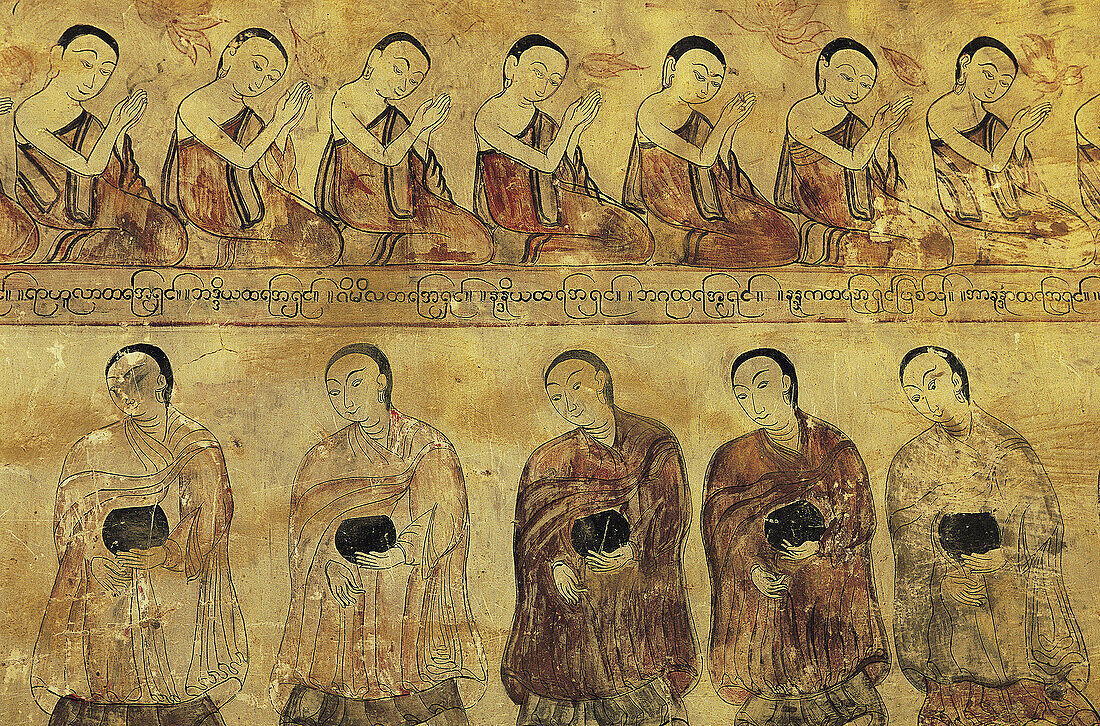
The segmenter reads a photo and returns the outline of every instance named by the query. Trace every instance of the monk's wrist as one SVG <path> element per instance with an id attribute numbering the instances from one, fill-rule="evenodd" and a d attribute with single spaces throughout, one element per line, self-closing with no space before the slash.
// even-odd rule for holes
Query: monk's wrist
<path id="1" fill-rule="evenodd" d="M 164 544 L 165 560 L 162 566 L 166 569 L 176 571 L 182 570 L 184 558 L 182 549 L 178 543 L 170 539 Z"/>

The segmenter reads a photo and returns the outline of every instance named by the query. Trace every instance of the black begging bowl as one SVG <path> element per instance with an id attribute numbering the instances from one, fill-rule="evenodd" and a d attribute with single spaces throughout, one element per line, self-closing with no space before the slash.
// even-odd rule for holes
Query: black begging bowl
<path id="1" fill-rule="evenodd" d="M 774 548 L 781 551 L 786 550 L 785 541 L 796 547 L 808 541 L 819 541 L 826 529 L 825 517 L 810 501 L 798 500 L 773 511 L 765 517 L 763 528 L 766 540 Z"/>
<path id="2" fill-rule="evenodd" d="M 356 551 L 365 554 L 386 552 L 396 544 L 397 534 L 393 521 L 385 514 L 365 517 L 351 518 L 342 521 L 337 530 L 334 537 L 336 549 L 344 559 L 354 564 Z"/>
<path id="3" fill-rule="evenodd" d="M 572 546 L 582 558 L 592 552 L 613 552 L 627 543 L 630 535 L 630 523 L 620 512 L 613 510 L 603 510 L 575 520 L 571 533 Z"/>
<path id="4" fill-rule="evenodd" d="M 998 523 L 991 513 L 982 512 L 980 513 L 958 513 L 946 514 L 940 519 L 938 527 L 938 538 L 941 545 L 948 554 L 956 557 L 965 554 L 985 554 L 1001 546 L 1001 531 Z"/>
<path id="5" fill-rule="evenodd" d="M 103 523 L 102 534 L 103 543 L 108 551 L 116 555 L 120 552 L 126 552 L 133 549 L 147 549 L 164 545 L 167 541 L 170 534 L 170 527 L 165 513 L 159 505 L 132 507 L 115 509 L 108 513 Z"/>

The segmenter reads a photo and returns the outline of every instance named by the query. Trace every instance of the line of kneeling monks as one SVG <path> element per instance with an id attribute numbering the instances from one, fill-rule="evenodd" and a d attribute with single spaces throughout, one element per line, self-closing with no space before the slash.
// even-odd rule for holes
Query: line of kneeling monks
<path id="1" fill-rule="evenodd" d="M 908 202 L 890 139 L 913 105 L 909 96 L 882 106 L 866 121 L 854 111 L 876 84 L 879 63 L 864 45 L 843 36 L 824 45 L 815 64 L 815 93 L 790 108 L 772 203 L 757 191 L 733 154 L 735 134 L 756 103 L 753 93 L 737 93 L 712 122 L 700 109 L 718 94 L 726 76 L 725 55 L 712 41 L 688 36 L 671 47 L 662 65 L 661 88 L 641 102 L 621 200 L 608 198 L 590 177 L 578 143 L 603 102 L 597 90 L 570 104 L 559 122 L 538 106 L 554 95 L 569 70 L 566 52 L 541 34 L 524 36 L 509 49 L 503 65 L 503 89 L 484 103 L 474 117 L 478 148 L 473 214 L 455 203 L 429 139 L 451 110 L 447 93 L 426 101 L 409 117 L 395 105 L 417 90 L 431 68 L 430 54 L 418 40 L 404 31 L 387 35 L 370 51 L 361 77 L 339 88 L 331 102 L 331 137 L 320 160 L 313 205 L 299 197 L 292 132 L 313 97 L 304 81 L 283 94 L 270 121 L 261 119 L 247 102 L 267 92 L 287 71 L 287 51 L 271 32 L 255 27 L 240 32 L 221 53 L 215 79 L 187 96 L 179 106 L 157 200 L 139 172 L 128 133 L 146 108 L 145 92 L 136 89 L 115 107 L 106 124 L 83 108 L 108 82 L 120 55 L 116 39 L 92 25 L 67 29 L 51 52 L 51 74 L 44 88 L 23 101 L 16 110 L 17 199 L 0 196 L 0 262 L 71 262 L 88 264 L 256 267 L 498 262 L 555 265 L 673 264 L 722 268 L 767 267 L 792 264 L 936 270 L 957 263 L 1075 268 L 1094 262 L 1095 234 L 1071 207 L 1045 193 L 1025 141 L 1052 111 L 1048 102 L 1026 107 L 1006 123 L 987 108 L 1008 93 L 1019 67 L 1012 50 L 994 38 L 976 37 L 958 54 L 954 89 L 934 102 L 926 114 L 940 200 L 953 229 Z M 1079 186 L 1086 211 L 1100 220 L 1100 100 L 1097 96 L 1077 112 Z"/>
<path id="2" fill-rule="evenodd" d="M 106 387 L 122 418 L 80 439 L 66 456 L 56 501 L 54 534 L 60 564 L 30 665 L 32 693 L 55 725 L 208 726 L 223 723 L 218 709 L 243 686 L 249 661 L 245 630 L 229 567 L 228 542 L 234 502 L 221 447 L 209 431 L 173 406 L 173 366 L 162 349 L 144 342 L 120 349 L 106 364 Z M 382 350 L 358 342 L 335 352 L 323 372 L 329 402 L 347 424 L 309 449 L 294 477 L 289 510 L 290 605 L 269 688 L 282 724 L 308 726 L 462 724 L 487 681 L 486 661 L 468 597 L 466 564 L 470 533 L 466 488 L 456 449 L 443 433 L 392 406 L 393 370 Z M 698 651 L 681 560 L 693 510 L 682 449 L 665 424 L 618 408 L 609 366 L 589 350 L 565 350 L 543 373 L 548 402 L 573 428 L 537 448 L 522 470 L 514 518 L 515 612 L 499 671 L 507 693 L 520 708 L 518 726 L 661 726 L 689 721 L 683 698 L 700 678 Z M 1057 497 L 1035 452 L 1020 435 L 973 402 L 965 364 L 950 350 L 928 345 L 908 352 L 898 366 L 901 392 L 930 425 L 897 451 L 886 481 L 888 523 L 895 558 L 894 635 L 898 666 L 924 698 L 918 726 L 1091 726 L 1100 720 L 1082 691 L 1089 660 L 1062 578 L 1063 525 Z M 783 352 L 761 347 L 738 355 L 730 370 L 734 396 L 756 429 L 719 447 L 706 470 L 701 528 L 712 587 L 708 674 L 720 697 L 737 708 L 734 723 L 770 726 L 886 725 L 888 713 L 877 690 L 891 666 L 872 569 L 871 541 L 877 525 L 868 473 L 855 444 L 840 429 L 801 410 L 797 371 Z"/>

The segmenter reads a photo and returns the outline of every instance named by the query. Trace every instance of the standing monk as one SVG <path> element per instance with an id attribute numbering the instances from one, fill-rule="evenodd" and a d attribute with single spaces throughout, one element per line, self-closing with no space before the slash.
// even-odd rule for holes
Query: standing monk
<path id="1" fill-rule="evenodd" d="M 52 236 L 42 261 L 111 265 L 174 265 L 183 258 L 188 244 L 184 228 L 172 213 L 153 201 L 153 196 L 139 172 L 127 131 L 139 120 L 146 106 L 145 91 L 134 91 L 115 106 L 106 125 L 84 108 L 84 103 L 98 96 L 113 75 L 120 54 L 116 40 L 102 29 L 78 24 L 66 30 L 51 51 L 51 73 L 45 87 L 25 100 L 16 110 L 14 128 L 17 147 L 18 202 Z"/>
<path id="2" fill-rule="evenodd" d="M 1086 210 L 1092 218 L 1100 222 L 1100 94 L 1085 102 L 1075 114 L 1075 123 L 1077 138 L 1078 179 L 1081 199 Z"/>
<path id="3" fill-rule="evenodd" d="M 0 189 L 0 264 L 23 262 L 32 256 L 38 248 L 39 237 L 36 224 L 19 205 Z M 10 97 L 0 97 L 0 116 L 11 112 L 13 104 Z"/>
<path id="4" fill-rule="evenodd" d="M 479 636 L 469 607 L 465 570 L 469 531 L 466 491 L 461 466 L 453 445 L 437 430 L 391 407 L 392 373 L 388 359 L 375 345 L 352 344 L 335 353 L 325 371 L 330 404 L 349 424 L 308 451 L 295 478 L 290 507 L 291 603 L 282 645 L 274 668 L 272 692 L 283 726 L 463 726 L 467 721 L 459 681 L 479 693 L 487 676 Z"/>
<path id="5" fill-rule="evenodd" d="M 445 93 L 421 104 L 411 121 L 393 104 L 410 96 L 423 82 L 432 63 L 425 47 L 409 33 L 395 32 L 381 39 L 370 53 L 361 77 L 337 90 L 331 105 L 332 133 L 319 170 L 316 187 L 316 206 L 341 227 L 344 240 L 343 264 L 467 263 L 478 264 L 489 262 L 493 251 L 491 236 L 478 218 L 454 203 L 440 165 L 429 144 L 431 133 L 446 120 L 451 100 Z"/>
<path id="6" fill-rule="evenodd" d="M 1002 99 L 1009 91 L 1018 71 L 1018 62 L 1010 49 L 998 40 L 982 36 L 970 41 L 961 51 L 956 61 L 955 88 L 932 103 L 926 115 L 941 204 L 948 218 L 957 225 L 953 231 L 961 252 L 957 262 L 1071 268 L 1092 263 L 1095 251 L 1094 236 L 1082 219 L 1067 205 L 1046 193 L 1025 140 L 1051 113 L 1051 105 L 1045 102 L 1019 110 L 1007 125 L 986 106 Z"/>
<path id="7" fill-rule="evenodd" d="M 888 519 L 895 558 L 895 640 L 899 666 L 912 685 L 926 695 L 918 719 L 918 726 L 1024 726 L 1037 721 L 1060 726 L 1087 726 L 1098 723 L 1098 716 L 1078 688 L 1087 683 L 1089 666 L 1082 637 L 1068 600 L 1062 577 L 1063 525 L 1057 497 L 1034 449 L 1016 432 L 972 402 L 967 371 L 956 355 L 942 348 L 931 346 L 911 350 L 901 361 L 899 376 L 905 397 L 932 425 L 901 448 L 891 463 L 886 486 Z"/>
<path id="8" fill-rule="evenodd" d="M 611 374 L 604 362 L 586 350 L 569 350 L 558 356 L 548 367 L 543 380 L 554 410 L 577 428 L 537 448 L 524 467 L 517 500 L 514 553 L 517 582 L 517 606 L 502 665 L 502 679 L 510 698 L 521 707 L 517 726 L 659 726 L 676 722 L 686 726 L 686 712 L 681 699 L 698 677 L 697 655 L 681 563 L 681 551 L 690 521 L 691 507 L 683 456 L 675 436 L 659 422 L 626 412 L 614 406 Z"/>
<path id="9" fill-rule="evenodd" d="M 733 390 L 743 410 L 759 428 L 721 446 L 708 467 L 702 513 L 703 538 L 712 581 L 711 678 L 722 699 L 739 707 L 735 723 L 748 725 L 839 726 L 859 719 L 870 726 L 885 726 L 888 714 L 876 688 L 889 671 L 889 653 L 873 580 L 871 550 L 875 516 L 867 470 L 853 442 L 843 432 L 799 409 L 797 374 L 790 360 L 778 350 L 763 348 L 742 353 L 732 365 Z"/>
<path id="10" fill-rule="evenodd" d="M 595 117 L 602 101 L 597 90 L 569 105 L 560 125 L 536 105 L 552 97 L 565 78 L 569 62 L 562 48 L 541 35 L 527 35 L 514 43 L 504 62 L 504 89 L 483 104 L 474 118 L 479 147 L 475 177 L 475 210 L 492 230 L 497 247 L 496 262 L 518 262 L 559 265 L 584 265 L 646 263 L 654 253 L 654 241 L 643 220 L 603 196 L 589 175 L 579 148 L 579 138 Z"/>
<path id="11" fill-rule="evenodd" d="M 227 546 L 234 505 L 222 449 L 209 431 L 172 407 L 173 373 L 168 357 L 157 346 L 137 344 L 124 347 L 109 360 L 105 375 L 110 396 L 124 418 L 89 434 L 73 445 L 65 460 L 56 500 L 53 535 L 60 563 L 31 662 L 31 690 L 39 706 L 51 714 L 50 724 L 93 726 L 116 723 L 131 726 L 219 726 L 224 723 L 217 710 L 242 687 L 249 662 L 244 627 L 230 572 Z"/>
<path id="12" fill-rule="evenodd" d="M 800 263 L 826 265 L 923 269 L 939 269 L 952 263 L 952 245 L 949 233 L 937 219 L 904 201 L 905 186 L 890 148 L 891 135 L 903 123 L 913 102 L 909 96 L 877 109 L 869 126 L 853 110 L 869 95 L 877 80 L 878 66 L 873 54 L 863 45 L 849 38 L 836 38 L 822 47 L 815 70 L 816 93 L 793 104 L 787 118 L 787 130 L 777 175 L 775 194 L 777 206 L 802 217 Z"/>
<path id="13" fill-rule="evenodd" d="M 341 251 L 341 236 L 333 224 L 285 187 L 268 178 L 296 179 L 290 131 L 299 123 L 313 95 L 304 81 L 287 91 L 276 105 L 273 121 L 266 124 L 244 100 L 260 97 L 281 79 L 287 67 L 287 53 L 278 39 L 266 29 L 250 28 L 238 33 L 221 54 L 215 79 L 182 99 L 162 179 L 162 190 L 166 203 L 180 212 L 193 226 L 219 239 L 216 265 L 249 268 L 276 266 L 328 266 L 338 261 Z M 265 173 L 262 163 L 273 170 Z"/>
<path id="14" fill-rule="evenodd" d="M 785 215 L 760 196 L 738 164 L 732 148 L 735 131 L 753 109 L 754 94 L 738 94 L 729 101 L 714 124 L 697 109 L 715 97 L 723 84 L 726 69 L 724 55 L 712 41 L 692 35 L 677 42 L 668 52 L 662 72 L 662 89 L 642 102 L 637 115 L 636 133 L 624 186 L 624 205 L 645 216 L 658 246 L 653 261 L 712 267 L 767 267 L 795 262 L 799 249 L 798 231 Z"/>

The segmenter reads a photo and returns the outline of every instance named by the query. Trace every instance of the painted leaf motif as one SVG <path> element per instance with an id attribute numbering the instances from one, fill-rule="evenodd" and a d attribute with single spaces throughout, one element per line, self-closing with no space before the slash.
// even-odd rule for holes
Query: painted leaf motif
<path id="1" fill-rule="evenodd" d="M 1083 74 L 1085 67 L 1078 65 L 1070 65 L 1065 68 L 1066 74 L 1063 83 L 1065 85 L 1077 85 L 1083 82 Z"/>
<path id="2" fill-rule="evenodd" d="M 325 31 L 320 31 L 307 37 L 298 31 L 291 22 L 290 28 L 294 44 L 295 59 L 304 77 L 313 85 L 319 87 L 324 87 L 328 85 L 327 64 L 326 56 L 321 42 L 324 38 Z"/>
<path id="3" fill-rule="evenodd" d="M 730 10 L 720 10 L 718 11 L 725 15 L 735 24 L 739 27 L 749 32 L 768 32 L 768 27 L 757 21 L 749 18 L 743 13 Z"/>
<path id="4" fill-rule="evenodd" d="M 645 70 L 645 68 L 629 62 L 622 59 L 623 52 L 614 54 L 610 53 L 594 52 L 584 56 L 580 63 L 581 69 L 589 76 L 595 78 L 607 78 L 618 77 L 623 73 Z"/>
<path id="5" fill-rule="evenodd" d="M 895 74 L 905 84 L 916 87 L 925 86 L 927 82 L 927 75 L 922 66 L 911 56 L 901 51 L 891 48 L 880 46 L 881 51 Z"/>

